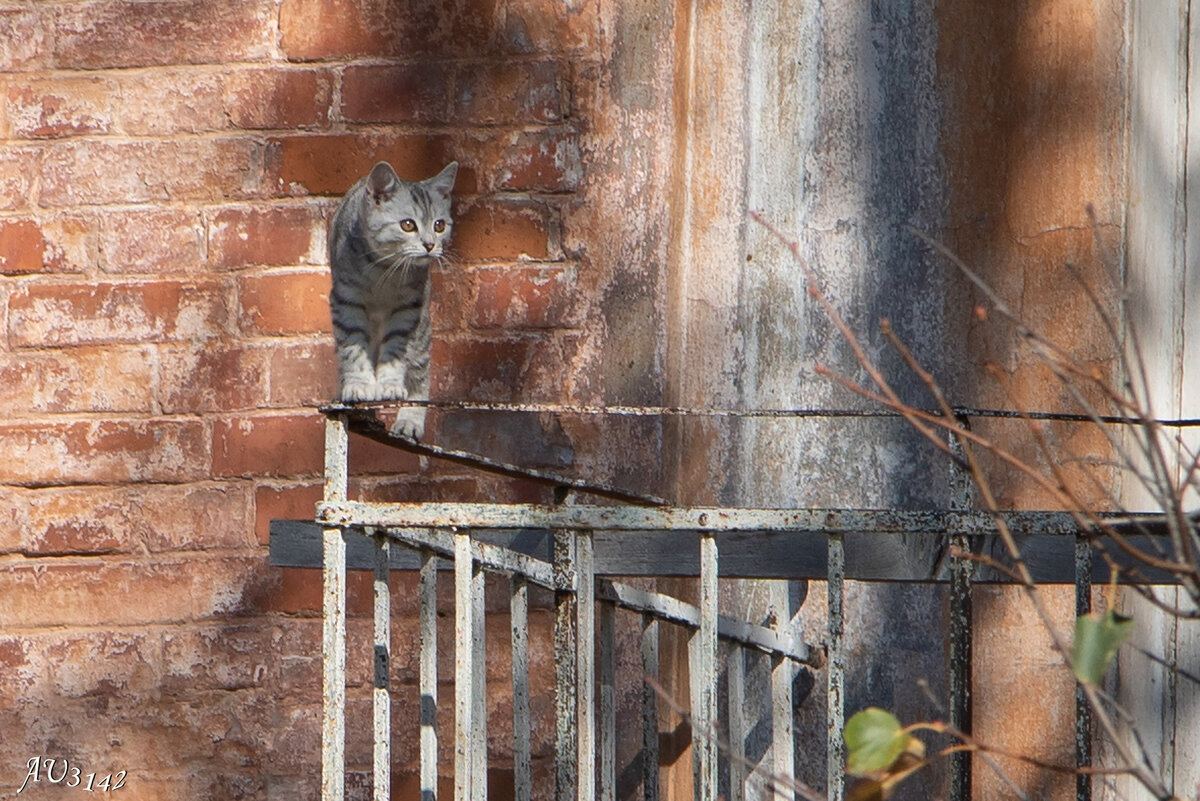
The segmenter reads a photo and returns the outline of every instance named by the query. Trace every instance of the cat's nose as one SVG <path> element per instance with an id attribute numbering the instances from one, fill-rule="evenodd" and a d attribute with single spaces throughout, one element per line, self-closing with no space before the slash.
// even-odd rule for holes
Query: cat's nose
<path id="1" fill-rule="evenodd" d="M 436 244 L 429 242 L 423 243 L 424 247 L 427 252 L 432 252 Z"/>

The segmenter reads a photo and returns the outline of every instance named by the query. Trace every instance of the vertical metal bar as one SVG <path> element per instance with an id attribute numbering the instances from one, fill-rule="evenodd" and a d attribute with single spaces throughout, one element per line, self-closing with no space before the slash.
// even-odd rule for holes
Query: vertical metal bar
<path id="1" fill-rule="evenodd" d="M 949 605 L 950 609 L 949 656 L 949 719 L 951 726 L 969 734 L 971 729 L 972 623 L 972 567 L 967 560 L 952 558 L 950 564 Z M 967 801 L 971 796 L 971 782 L 972 764 L 969 752 L 960 751 L 950 754 L 950 801 Z M 969 548 L 967 537 L 952 534 L 949 541 L 952 548 Z"/>
<path id="2" fill-rule="evenodd" d="M 577 795 L 578 801 L 594 801 L 596 788 L 595 771 L 596 745 L 595 686 L 595 614 L 593 537 L 591 531 L 580 531 L 576 538 L 576 559 L 577 577 L 576 598 L 577 620 L 577 645 L 576 664 L 577 668 L 578 746 L 577 762 L 578 780 Z"/>
<path id="3" fill-rule="evenodd" d="M 346 549 L 344 533 L 340 528 L 325 528 L 323 535 L 323 632 L 322 643 L 323 699 L 322 746 L 322 801 L 344 801 L 344 786 L 346 615 Z M 328 501 L 345 501 L 347 489 L 347 455 L 348 441 L 345 415 L 333 415 L 326 418 L 325 435 L 325 477 L 324 498 Z"/>
<path id="4" fill-rule="evenodd" d="M 514 790 L 515 801 L 530 801 L 532 793 L 531 776 L 531 752 L 530 689 L 528 643 L 528 583 L 522 576 L 513 576 L 510 580 L 510 611 L 512 654 L 513 714 L 514 741 L 513 748 Z"/>
<path id="5" fill-rule="evenodd" d="M 1077 617 L 1091 613 L 1092 563 L 1092 552 L 1090 540 L 1085 536 L 1077 536 L 1075 544 L 1075 611 Z M 1076 764 L 1078 768 L 1090 767 L 1092 763 L 1092 728 L 1091 711 L 1086 696 L 1077 684 L 1075 704 L 1075 746 Z M 1091 801 L 1092 793 L 1091 776 L 1079 771 L 1076 775 L 1076 801 Z"/>
<path id="6" fill-rule="evenodd" d="M 419 667 L 420 715 L 421 791 L 421 801 L 437 801 L 438 789 L 438 740 L 436 727 L 437 699 L 437 559 L 432 552 L 423 551 L 419 585 L 420 629 L 420 658 Z"/>
<path id="7" fill-rule="evenodd" d="M 555 801 L 575 801 L 577 746 L 578 736 L 575 688 L 576 672 L 576 634 L 575 619 L 576 597 L 575 536 L 571 530 L 555 531 L 553 551 L 555 590 L 555 618 L 554 641 L 556 691 Z"/>
<path id="8" fill-rule="evenodd" d="M 323 715 L 322 738 L 322 801 L 340 801 L 344 794 L 345 693 L 346 627 L 345 609 L 346 589 L 345 559 L 346 549 L 343 530 L 337 528 L 324 529 L 323 601 Z"/>
<path id="9" fill-rule="evenodd" d="M 642 723 L 643 733 L 642 756 L 642 769 L 643 801 L 659 801 L 659 757 L 658 702 L 656 691 L 649 681 L 644 681 L 642 699 Z M 641 648 L 643 676 L 656 682 L 659 678 L 659 653 L 658 620 L 649 614 L 643 614 Z"/>
<path id="10" fill-rule="evenodd" d="M 949 563 L 950 578 L 949 597 L 949 723 L 968 735 L 972 728 L 971 695 L 972 672 L 973 578 L 975 566 L 973 560 L 951 556 Z M 972 755 L 964 750 L 950 754 L 950 801 L 966 801 L 971 798 L 972 770 Z M 970 478 L 957 464 L 951 463 L 949 508 L 953 511 L 965 511 L 971 508 Z M 966 535 L 950 532 L 949 543 L 951 550 L 970 553 L 970 543 Z M 952 455 L 963 459 L 963 448 L 958 438 L 951 434 L 949 443 Z M 959 425 L 966 428 L 966 421 L 959 420 Z"/>
<path id="11" fill-rule="evenodd" d="M 347 418 L 345 414 L 331 414 L 326 419 L 325 432 L 324 471 L 324 501 L 345 501 L 347 497 L 348 483 L 348 441 Z"/>
<path id="12" fill-rule="evenodd" d="M 472 797 L 475 801 L 486 801 L 488 784 L 487 739 L 485 600 L 485 574 L 481 565 L 475 563 L 472 567 L 471 601 L 473 605 L 471 635 L 472 642 L 471 659 L 471 695 L 473 708 L 471 733 Z"/>
<path id="13" fill-rule="evenodd" d="M 843 651 L 844 618 L 843 613 L 845 562 L 843 534 L 839 533 L 830 533 L 827 540 L 828 606 L 827 632 L 828 654 L 827 677 L 827 793 L 828 801 L 843 801 L 845 788 L 844 775 L 845 758 L 844 727 L 844 691 L 845 655 Z"/>
<path id="14" fill-rule="evenodd" d="M 610 603 L 602 603 L 599 610 L 600 676 L 600 748 L 599 795 L 600 801 L 616 801 L 616 702 L 615 677 L 615 605 Z"/>
<path id="15" fill-rule="evenodd" d="M 726 667 L 729 731 L 729 739 L 730 801 L 744 801 L 746 794 L 747 767 L 745 745 L 747 730 L 745 708 L 745 652 L 739 645 L 731 644 Z"/>
<path id="16" fill-rule="evenodd" d="M 389 585 L 390 563 L 390 543 L 385 535 L 377 533 L 374 539 L 375 562 L 374 571 L 374 673 L 373 696 L 374 738 L 373 769 L 373 789 L 374 801 L 390 801 L 390 750 L 391 726 L 389 681 L 390 669 L 390 592 Z"/>
<path id="17" fill-rule="evenodd" d="M 794 734 L 793 682 L 795 669 L 793 663 L 776 653 L 771 659 L 772 670 L 771 678 L 772 745 L 771 750 L 772 772 L 778 780 L 775 790 L 776 797 L 790 801 L 794 796 L 795 753 Z M 790 639 L 792 635 L 792 612 L 787 583 L 782 581 L 771 582 L 771 591 L 776 612 L 776 627 L 780 633 Z"/>
<path id="18" fill-rule="evenodd" d="M 455 615 L 455 780 L 455 801 L 473 801 L 472 775 L 473 771 L 472 757 L 474 700 L 472 696 L 474 672 L 474 604 L 471 595 L 473 587 L 473 569 L 469 533 L 465 531 L 454 531 Z"/>
<path id="19" fill-rule="evenodd" d="M 690 668 L 692 699 L 692 738 L 695 779 L 695 797 L 700 801 L 715 801 L 718 792 L 717 775 L 716 710 L 718 670 L 717 635 L 718 600 L 718 557 L 715 537 L 710 533 L 702 533 L 700 537 L 700 625 L 690 644 Z"/>

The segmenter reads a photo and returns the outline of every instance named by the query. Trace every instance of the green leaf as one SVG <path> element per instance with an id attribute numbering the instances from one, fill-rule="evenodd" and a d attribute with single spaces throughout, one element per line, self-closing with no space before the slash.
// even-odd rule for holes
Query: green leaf
<path id="1" fill-rule="evenodd" d="M 898 719 L 888 711 L 871 706 L 852 716 L 845 726 L 844 737 L 847 749 L 847 773 L 856 776 L 877 775 L 888 770 L 905 751 L 915 738 L 903 730 Z"/>
<path id="2" fill-rule="evenodd" d="M 1072 669 L 1077 679 L 1082 683 L 1094 685 L 1100 682 L 1119 647 L 1132 633 L 1132 618 L 1125 617 L 1110 609 L 1102 616 L 1091 615 L 1081 616 L 1077 620 L 1071 658 Z"/>

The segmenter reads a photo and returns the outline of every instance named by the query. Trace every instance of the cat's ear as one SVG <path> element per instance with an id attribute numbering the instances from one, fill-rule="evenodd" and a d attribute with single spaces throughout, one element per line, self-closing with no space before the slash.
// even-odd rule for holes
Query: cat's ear
<path id="1" fill-rule="evenodd" d="M 431 191 L 445 197 L 449 197 L 454 185 L 458 167 L 457 162 L 451 162 L 436 176 L 425 181 Z"/>
<path id="2" fill-rule="evenodd" d="M 389 163 L 382 161 L 376 164 L 369 175 L 367 186 L 369 194 L 376 198 L 384 198 L 390 195 L 395 189 L 399 180 L 397 174 Z"/>

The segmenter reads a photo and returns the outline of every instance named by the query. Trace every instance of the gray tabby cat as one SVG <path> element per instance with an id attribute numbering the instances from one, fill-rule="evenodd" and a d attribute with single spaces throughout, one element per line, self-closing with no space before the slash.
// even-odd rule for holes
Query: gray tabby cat
<path id="1" fill-rule="evenodd" d="M 381 161 L 346 193 L 332 221 L 329 242 L 332 289 L 330 300 L 339 371 L 340 398 L 345 401 L 382 400 L 428 400 L 431 334 L 429 267 L 440 256 L 451 232 L 450 199 L 458 164 L 452 161 L 437 176 L 420 182 L 403 181 L 389 164 Z M 424 434 L 425 408 L 402 409 L 391 431 L 414 440 Z"/>

